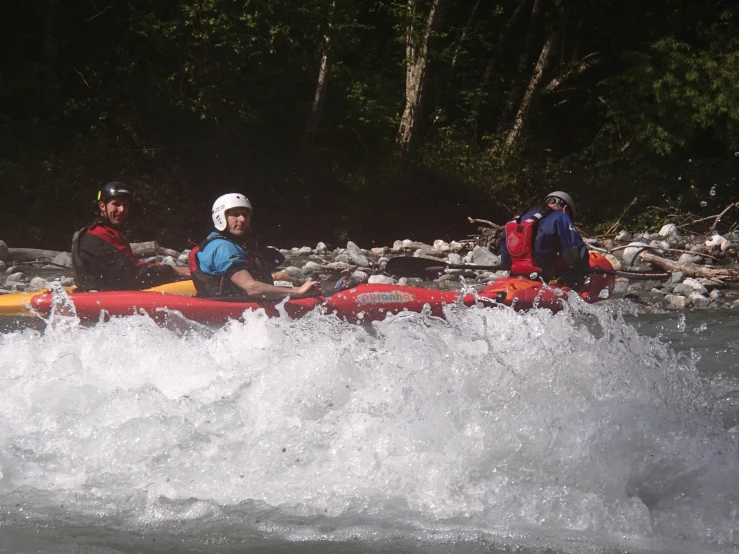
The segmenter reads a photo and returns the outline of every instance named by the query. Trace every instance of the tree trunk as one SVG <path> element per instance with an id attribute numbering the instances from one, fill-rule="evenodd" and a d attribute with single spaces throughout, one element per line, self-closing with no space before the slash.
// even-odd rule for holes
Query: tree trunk
<path id="1" fill-rule="evenodd" d="M 332 64 L 331 47 L 331 30 L 333 26 L 330 20 L 328 27 L 329 31 L 324 37 L 323 53 L 321 59 L 314 98 L 311 111 L 309 115 L 300 150 L 301 156 L 304 155 L 308 148 L 313 142 L 319 126 L 331 75 Z M 331 9 L 331 17 L 332 19 L 336 3 L 333 1 Z"/>
<path id="2" fill-rule="evenodd" d="M 531 53 L 534 37 L 538 35 L 539 31 L 541 16 L 541 0 L 535 0 L 530 15 L 528 27 L 519 59 L 518 68 L 518 74 L 522 79 L 515 79 L 509 98 L 510 102 L 506 104 L 501 112 L 498 122 L 497 128 L 499 132 L 509 126 L 513 110 L 522 97 L 523 83 L 523 76 L 529 74 L 529 60 Z"/>
<path id="3" fill-rule="evenodd" d="M 715 268 L 703 266 L 690 262 L 680 263 L 646 252 L 639 253 L 641 260 L 669 271 L 679 271 L 690 277 L 715 278 L 729 282 L 739 282 L 739 270 L 728 268 Z"/>
<path id="4" fill-rule="evenodd" d="M 453 45 L 452 50 L 453 52 L 448 75 L 447 82 L 451 81 L 461 47 L 474 20 L 477 11 L 482 0 L 476 0 L 467 22 L 457 42 Z"/>
<path id="5" fill-rule="evenodd" d="M 409 21 L 406 32 L 406 72 L 405 105 L 401 118 L 397 137 L 397 141 L 400 147 L 401 156 L 405 157 L 411 150 L 414 145 L 421 120 L 423 96 L 429 61 L 429 48 L 435 32 L 441 23 L 442 13 L 446 0 L 433 0 L 422 38 L 417 37 L 413 23 L 417 0 L 408 0 L 407 13 Z"/>
<path id="6" fill-rule="evenodd" d="M 515 148 L 527 123 L 531 108 L 538 94 L 546 70 L 550 64 L 556 52 L 556 44 L 559 35 L 558 28 L 555 23 L 541 52 L 511 128 L 507 134 L 504 143 L 505 150 L 508 152 Z M 494 147 L 491 151 L 495 151 Z"/>
<path id="7" fill-rule="evenodd" d="M 528 8 L 532 0 L 522 0 L 500 32 L 492 54 L 487 64 L 482 77 L 480 89 L 482 91 L 486 89 L 493 76 L 498 53 L 500 52 L 501 47 L 510 37 L 519 19 Z M 473 110 L 477 110 L 483 97 L 478 93 L 472 105 Z"/>

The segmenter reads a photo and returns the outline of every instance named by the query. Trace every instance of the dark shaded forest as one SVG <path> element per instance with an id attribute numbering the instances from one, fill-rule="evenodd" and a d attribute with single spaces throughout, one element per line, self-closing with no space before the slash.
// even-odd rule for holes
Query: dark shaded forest
<path id="1" fill-rule="evenodd" d="M 3 58 L 0 73 L 0 237 L 10 245 L 68 249 L 73 231 L 92 219 L 99 185 L 116 179 L 134 185 L 138 199 L 129 223 L 133 239 L 154 239 L 176 248 L 201 240 L 210 227 L 210 206 L 219 193 L 243 191 L 255 206 L 254 225 L 267 242 L 289 246 L 352 239 L 369 246 L 409 237 L 424 240 L 460 238 L 472 230 L 466 216 L 502 221 L 555 188 L 570 191 L 578 202 L 581 229 L 602 234 L 620 217 L 623 225 L 645 228 L 660 223 L 667 212 L 713 215 L 739 197 L 736 181 L 739 170 L 739 2 L 724 0 L 484 0 L 93 0 L 20 0 L 2 3 L 0 24 Z"/>

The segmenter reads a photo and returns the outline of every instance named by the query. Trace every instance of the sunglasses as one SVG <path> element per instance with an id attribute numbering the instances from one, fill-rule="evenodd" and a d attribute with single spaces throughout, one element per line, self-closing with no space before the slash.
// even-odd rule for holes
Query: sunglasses
<path id="1" fill-rule="evenodd" d="M 559 198 L 555 197 L 547 197 L 545 201 L 546 204 L 556 204 L 560 206 L 560 207 L 564 207 L 568 204 L 565 201 Z"/>

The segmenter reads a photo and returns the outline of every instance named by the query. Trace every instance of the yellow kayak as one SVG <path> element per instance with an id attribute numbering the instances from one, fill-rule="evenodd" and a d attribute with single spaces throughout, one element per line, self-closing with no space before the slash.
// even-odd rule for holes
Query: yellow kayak
<path id="1" fill-rule="evenodd" d="M 47 292 L 47 289 L 31 292 L 22 292 L 0 295 L 0 316 L 29 316 L 34 315 L 30 307 L 30 302 L 33 297 Z M 191 296 L 195 295 L 195 288 L 191 279 L 168 283 L 145 290 L 177 295 Z M 70 292 L 75 291 L 74 287 L 64 287 L 65 291 Z"/>

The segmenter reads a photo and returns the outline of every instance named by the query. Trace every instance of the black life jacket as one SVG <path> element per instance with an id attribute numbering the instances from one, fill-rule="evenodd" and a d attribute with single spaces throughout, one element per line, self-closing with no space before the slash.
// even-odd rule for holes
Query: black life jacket
<path id="1" fill-rule="evenodd" d="M 508 222 L 505 227 L 507 248 L 512 261 L 511 274 L 520 274 L 525 275 L 542 272 L 542 268 L 536 264 L 534 250 L 536 237 L 540 221 L 554 211 L 547 207 L 535 213 L 522 222 L 519 216 Z"/>
<path id="2" fill-rule="evenodd" d="M 270 266 L 275 267 L 285 259 L 281 254 L 273 249 L 269 249 L 269 253 L 277 252 L 281 259 L 265 261 L 256 241 L 249 241 L 240 244 L 228 236 L 219 233 L 208 237 L 198 246 L 192 249 L 189 255 L 189 263 L 192 279 L 199 297 L 248 297 L 247 293 L 232 282 L 227 275 L 212 275 L 201 270 L 197 254 L 204 249 L 210 243 L 215 240 L 226 240 L 238 246 L 246 252 L 247 256 L 245 268 L 255 280 L 272 285 L 273 281 Z"/>

